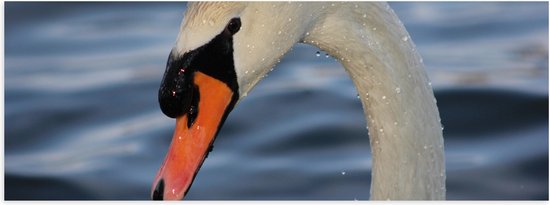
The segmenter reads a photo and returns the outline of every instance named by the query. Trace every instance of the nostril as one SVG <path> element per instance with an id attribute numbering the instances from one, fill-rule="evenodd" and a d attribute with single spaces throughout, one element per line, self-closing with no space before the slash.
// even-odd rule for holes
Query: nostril
<path id="1" fill-rule="evenodd" d="M 152 199 L 155 200 L 163 200 L 164 187 L 164 183 L 162 179 L 158 182 L 158 183 L 153 192 Z"/>

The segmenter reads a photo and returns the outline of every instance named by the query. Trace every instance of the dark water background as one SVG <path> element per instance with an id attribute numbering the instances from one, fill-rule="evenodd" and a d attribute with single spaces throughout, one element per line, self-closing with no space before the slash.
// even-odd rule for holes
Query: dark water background
<path id="1" fill-rule="evenodd" d="M 164 116 L 157 105 L 157 92 L 168 54 L 175 40 L 186 3 L 21 3 L 5 2 L 5 136 L 4 141 L 5 199 L 148 199 L 152 180 L 163 159 L 172 136 L 174 121 Z M 548 199 L 548 3 L 494 3 L 390 3 L 405 24 L 423 57 L 434 87 L 444 126 L 447 170 L 447 199 Z M 204 164 L 188 194 L 188 199 L 322 199 L 363 200 L 369 197 L 371 158 L 365 121 L 355 89 L 342 67 L 335 59 L 315 56 L 317 48 L 298 44 L 281 62 L 234 110 L 219 134 L 213 150 Z"/>

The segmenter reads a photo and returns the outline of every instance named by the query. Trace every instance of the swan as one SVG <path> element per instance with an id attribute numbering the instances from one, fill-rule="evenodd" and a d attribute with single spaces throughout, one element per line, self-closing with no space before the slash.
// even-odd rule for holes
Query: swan
<path id="1" fill-rule="evenodd" d="M 183 199 L 211 148 L 217 134 L 229 113 L 296 43 L 305 43 L 318 47 L 339 60 L 351 78 L 359 94 L 368 126 L 372 158 L 371 200 L 444 200 L 446 195 L 445 182 L 445 161 L 441 121 L 431 85 L 424 68 L 422 59 L 404 26 L 387 3 L 379 2 L 193 2 L 188 4 L 175 44 L 170 54 L 158 94 L 161 109 L 164 114 L 177 120 L 170 147 L 153 183 L 151 194 L 152 199 Z"/>

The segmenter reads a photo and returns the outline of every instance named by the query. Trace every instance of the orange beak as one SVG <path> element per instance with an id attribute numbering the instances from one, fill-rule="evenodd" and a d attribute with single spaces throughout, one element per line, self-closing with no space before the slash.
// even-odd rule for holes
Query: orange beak
<path id="1" fill-rule="evenodd" d="M 153 199 L 157 199 L 174 200 L 183 199 L 187 191 L 190 187 L 194 179 L 213 143 L 220 125 L 223 121 L 228 107 L 234 94 L 228 86 L 221 81 L 200 72 L 196 72 L 193 80 L 198 89 L 200 96 L 198 103 L 198 112 L 193 123 L 188 127 L 188 114 L 176 118 L 176 126 L 170 147 L 163 163 L 155 178 L 152 189 L 152 195 Z"/>

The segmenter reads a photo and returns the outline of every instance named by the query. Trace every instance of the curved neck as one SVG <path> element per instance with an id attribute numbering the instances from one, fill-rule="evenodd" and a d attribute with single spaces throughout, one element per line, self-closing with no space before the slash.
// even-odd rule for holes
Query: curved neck
<path id="1" fill-rule="evenodd" d="M 304 37 L 302 42 L 314 45 L 326 51 L 341 62 L 352 79 L 360 96 L 368 126 L 373 161 L 372 170 L 371 199 L 379 200 L 394 199 L 445 199 L 445 165 L 442 132 L 439 115 L 430 82 L 425 72 L 421 57 L 417 53 L 414 45 L 404 27 L 391 8 L 384 3 L 358 4 L 350 3 L 341 5 L 337 8 L 326 12 L 326 16 L 318 17 L 318 21 Z"/>

